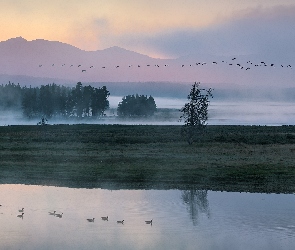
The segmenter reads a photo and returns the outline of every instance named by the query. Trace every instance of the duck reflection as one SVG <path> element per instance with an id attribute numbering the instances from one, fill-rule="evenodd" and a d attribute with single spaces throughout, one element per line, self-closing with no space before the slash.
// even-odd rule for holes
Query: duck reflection
<path id="1" fill-rule="evenodd" d="M 210 218 L 210 211 L 208 197 L 208 191 L 206 190 L 195 190 L 191 189 L 193 190 L 184 190 L 181 195 L 183 202 L 187 205 L 187 209 L 189 213 L 193 223 L 193 225 L 197 225 L 198 221 L 199 213 L 203 213 L 204 214 L 209 218 Z"/>

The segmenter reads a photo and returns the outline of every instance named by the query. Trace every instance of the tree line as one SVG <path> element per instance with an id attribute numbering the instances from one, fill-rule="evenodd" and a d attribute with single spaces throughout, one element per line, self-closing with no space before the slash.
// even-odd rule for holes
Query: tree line
<path id="1" fill-rule="evenodd" d="M 0 85 L 0 108 L 5 109 L 13 109 L 17 110 L 21 109 L 24 116 L 28 118 L 36 118 L 45 117 L 49 119 L 53 117 L 64 118 L 68 118 L 101 117 L 105 115 L 105 111 L 109 108 L 109 103 L 108 99 L 110 93 L 105 86 L 97 88 L 90 86 L 83 86 L 81 82 L 78 82 L 75 87 L 71 87 L 54 84 L 43 85 L 39 87 L 21 87 L 19 84 L 9 83 L 5 85 Z M 135 94 L 137 95 L 129 95 L 122 98 L 122 102 L 118 104 L 117 112 L 118 116 L 125 117 L 152 116 L 156 110 L 156 105 L 153 97 Z"/>
<path id="2" fill-rule="evenodd" d="M 41 87 L 21 87 L 19 84 L 9 83 L 5 85 L 0 85 L 0 107 L 7 109 L 21 109 L 25 117 L 30 118 L 39 118 L 44 116 L 48 118 L 57 117 L 61 117 L 65 118 L 74 117 L 80 118 L 85 117 L 98 117 L 104 115 L 105 110 L 109 108 L 109 103 L 108 98 L 110 94 L 105 86 L 98 88 L 90 86 L 83 86 L 81 82 L 78 82 L 75 87 L 68 87 L 55 84 L 42 85 Z"/>

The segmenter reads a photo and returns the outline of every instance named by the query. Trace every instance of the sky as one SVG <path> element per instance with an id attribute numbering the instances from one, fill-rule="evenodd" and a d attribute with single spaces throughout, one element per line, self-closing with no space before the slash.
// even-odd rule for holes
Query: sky
<path id="1" fill-rule="evenodd" d="M 294 56 L 295 46 L 295 4 L 294 0 L 157 0 L 69 0 L 0 0 L 1 31 L 0 36 L 1 41 L 20 36 L 28 40 L 42 39 L 67 43 L 87 51 L 102 50 L 113 46 L 117 46 L 156 58 L 176 58 L 182 56 L 194 54 L 235 55 L 256 54 L 262 54 L 285 58 Z"/>

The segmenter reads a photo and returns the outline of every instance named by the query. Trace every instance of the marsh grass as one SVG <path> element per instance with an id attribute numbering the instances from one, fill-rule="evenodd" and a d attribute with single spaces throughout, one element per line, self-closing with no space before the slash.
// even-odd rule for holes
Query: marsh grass
<path id="1" fill-rule="evenodd" d="M 291 126 L 272 127 L 258 126 L 208 126 L 204 135 L 198 142 L 190 146 L 180 135 L 181 126 L 139 126 L 117 125 L 56 125 L 52 126 L 16 126 L 0 127 L 0 183 L 15 183 L 77 187 L 145 188 L 192 188 L 226 191 L 237 191 L 291 193 L 295 191 L 295 127 Z"/>

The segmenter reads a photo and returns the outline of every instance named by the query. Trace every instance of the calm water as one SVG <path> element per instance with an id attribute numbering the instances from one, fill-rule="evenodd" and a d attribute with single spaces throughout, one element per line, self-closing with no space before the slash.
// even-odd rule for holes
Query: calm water
<path id="1" fill-rule="evenodd" d="M 117 190 L 87 189 L 75 189 L 55 187 L 13 185 L 0 185 L 0 233 L 1 249 L 252 249 L 294 249 L 295 243 L 295 195 L 275 194 L 265 194 L 233 193 L 190 190 L 186 191 L 174 190 Z M 55 211 L 63 214 L 61 219 L 48 213 Z M 17 216 L 21 214 L 18 210 L 24 207 L 24 213 L 23 218 Z M 103 221 L 100 216 L 109 216 L 108 221 Z M 118 224 L 116 220 L 125 220 L 125 224 Z M 152 225 L 146 224 L 145 221 L 153 219 Z M 88 222 L 87 218 L 95 218 L 94 222 Z"/>

